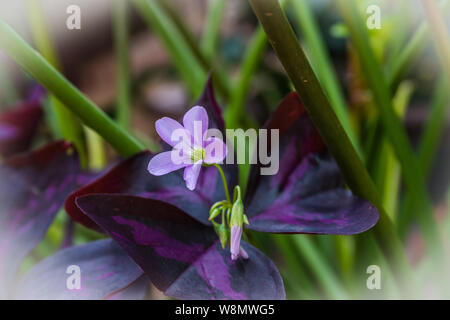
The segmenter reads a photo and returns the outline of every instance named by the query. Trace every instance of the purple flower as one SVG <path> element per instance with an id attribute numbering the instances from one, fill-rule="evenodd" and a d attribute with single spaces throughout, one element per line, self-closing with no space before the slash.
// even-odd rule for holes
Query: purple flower
<path id="1" fill-rule="evenodd" d="M 214 137 L 207 137 L 207 133 L 209 122 L 208 116 L 204 107 L 198 106 L 194 106 L 185 115 L 183 119 L 183 125 L 171 118 L 165 117 L 156 121 L 156 129 L 162 140 L 174 148 L 170 151 L 163 152 L 153 157 L 149 163 L 148 170 L 151 174 L 158 176 L 164 175 L 173 171 L 184 168 L 184 179 L 189 190 L 195 189 L 200 171 L 203 164 L 217 164 L 222 162 L 226 155 L 226 146 L 220 138 Z"/>
<path id="2" fill-rule="evenodd" d="M 375 225 L 379 217 L 377 209 L 367 201 L 352 194 L 346 187 L 338 167 L 327 151 L 297 95 L 292 93 L 282 102 L 266 124 L 265 129 L 280 129 L 280 171 L 272 176 L 260 175 L 261 164 L 251 165 L 245 199 L 234 195 L 232 207 L 226 197 L 221 176 L 215 167 L 205 167 L 203 173 L 198 178 L 194 192 L 184 188 L 184 175 L 176 171 L 160 176 L 145 175 L 149 161 L 156 157 L 149 152 L 144 152 L 122 162 L 97 181 L 73 193 L 66 201 L 66 210 L 71 217 L 87 226 L 106 233 L 118 243 L 142 269 L 156 287 L 170 297 L 189 299 L 285 299 L 283 282 L 275 265 L 267 256 L 241 238 L 246 229 L 263 232 L 287 234 L 297 233 L 350 235 L 364 232 Z M 223 121 L 209 81 L 203 96 L 197 104 L 203 106 L 207 112 L 211 127 L 224 131 Z M 237 165 L 225 164 L 223 170 L 227 185 L 238 186 Z M 232 256 L 223 247 L 228 241 Z M 220 217 L 222 221 L 221 225 L 213 220 Z M 225 222 L 228 229 L 220 228 Z"/>

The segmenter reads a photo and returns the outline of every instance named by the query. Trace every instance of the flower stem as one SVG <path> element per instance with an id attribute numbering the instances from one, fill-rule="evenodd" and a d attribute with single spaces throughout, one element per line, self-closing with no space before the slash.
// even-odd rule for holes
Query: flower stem
<path id="1" fill-rule="evenodd" d="M 231 200 L 227 183 L 224 173 L 222 169 L 218 164 L 214 164 L 214 165 L 218 170 L 222 178 L 223 184 L 224 184 L 224 188 L 226 195 L 228 203 L 231 203 Z"/>

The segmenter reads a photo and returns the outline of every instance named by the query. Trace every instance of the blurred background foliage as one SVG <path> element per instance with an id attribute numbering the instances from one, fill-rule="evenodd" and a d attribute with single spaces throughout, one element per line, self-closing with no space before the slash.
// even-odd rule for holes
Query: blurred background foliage
<path id="1" fill-rule="evenodd" d="M 281 4 L 333 109 L 374 183 L 382 205 L 393 224 L 411 266 L 416 297 L 449 297 L 449 277 L 436 263 L 447 266 L 450 240 L 449 193 L 450 124 L 448 115 L 450 79 L 448 43 L 450 8 L 449 1 L 440 1 L 438 13 L 445 26 L 439 30 L 419 0 L 314 0 L 283 0 Z M 158 151 L 154 121 L 162 116 L 179 117 L 199 96 L 209 72 L 213 70 L 214 83 L 229 128 L 260 127 L 280 101 L 293 87 L 248 1 L 237 0 L 70 0 L 46 1 L 23 0 L 0 3 L 0 18 L 8 23 L 49 62 L 141 144 L 153 151 Z M 273 236 L 250 234 L 251 239 L 280 265 L 289 299 L 346 298 L 396 298 L 405 296 L 404 289 L 399 286 L 380 245 L 368 234 L 350 237 L 328 236 Z M 96 133 L 84 126 L 57 97 L 49 95 L 45 102 L 46 118 L 33 142 L 33 149 L 52 139 L 63 138 L 74 141 L 80 151 L 82 164 L 88 168 L 100 170 L 117 161 L 118 153 Z M 0 110 L 6 110 L 25 97 L 33 85 L 32 78 L 0 50 Z M 24 265 L 24 270 L 59 249 L 68 231 L 75 230 L 74 243 L 79 244 L 99 238 L 98 234 L 71 223 L 62 210 L 45 239 Z M 69 30 L 65 27 L 66 9 L 69 4 L 79 4 L 82 13 L 81 30 Z M 382 290 L 367 290 L 367 265 L 380 265 L 382 272 Z M 370 15 L 365 11 L 372 4 L 381 8 L 381 28 L 368 30 L 364 23 Z M 248 166 L 241 166 L 241 184 L 245 186 Z"/>

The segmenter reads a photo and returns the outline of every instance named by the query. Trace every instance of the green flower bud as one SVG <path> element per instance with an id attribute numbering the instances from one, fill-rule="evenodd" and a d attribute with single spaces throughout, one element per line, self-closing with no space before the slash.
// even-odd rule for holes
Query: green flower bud
<path id="1" fill-rule="evenodd" d="M 228 230 L 225 224 L 218 224 L 213 221 L 213 224 L 215 231 L 219 238 L 222 248 L 223 249 L 225 249 L 226 245 L 227 245 L 229 236 L 228 235 Z"/>

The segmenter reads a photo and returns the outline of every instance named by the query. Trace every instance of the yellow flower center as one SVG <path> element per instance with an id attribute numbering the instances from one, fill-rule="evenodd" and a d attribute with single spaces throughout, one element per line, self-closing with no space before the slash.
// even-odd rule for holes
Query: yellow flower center
<path id="1" fill-rule="evenodd" d="M 199 161 L 199 160 L 203 160 L 205 157 L 205 150 L 202 148 L 194 148 L 191 155 L 192 162 L 195 163 Z"/>

